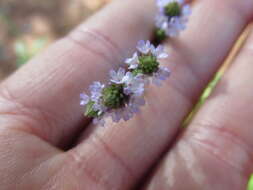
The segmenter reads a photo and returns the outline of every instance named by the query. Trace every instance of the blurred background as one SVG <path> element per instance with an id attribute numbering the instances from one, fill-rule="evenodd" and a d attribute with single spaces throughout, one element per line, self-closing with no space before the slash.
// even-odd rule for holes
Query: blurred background
<path id="1" fill-rule="evenodd" d="M 111 0 L 37 0 L 0 0 L 0 81 L 20 66 L 28 61 L 29 59 L 51 43 L 68 32 L 86 18 L 102 7 Z"/>

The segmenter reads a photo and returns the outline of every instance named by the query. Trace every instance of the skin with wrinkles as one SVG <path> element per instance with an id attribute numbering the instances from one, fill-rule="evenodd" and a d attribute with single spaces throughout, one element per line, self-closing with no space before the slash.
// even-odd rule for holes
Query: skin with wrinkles
<path id="1" fill-rule="evenodd" d="M 117 69 L 122 60 L 132 55 L 137 41 L 151 39 L 154 26 L 155 2 L 151 0 L 116 0 L 84 23 L 67 36 L 54 44 L 41 54 L 0 84 L 0 185 L 3 190 L 27 189 L 46 190 L 96 190 L 115 189 L 126 190 L 135 188 L 152 190 L 183 189 L 206 190 L 213 189 L 222 190 L 227 189 L 232 190 L 245 189 L 248 177 L 252 170 L 252 117 L 253 109 L 250 105 L 252 101 L 252 53 L 253 33 L 248 39 L 246 44 L 212 95 L 185 131 L 179 131 L 182 121 L 190 112 L 204 88 L 220 66 L 241 33 L 253 17 L 253 0 L 201 0 L 194 2 L 192 15 L 187 30 L 180 37 L 166 41 L 164 45 L 171 56 L 163 63 L 172 70 L 172 77 L 161 88 L 149 87 L 146 96 L 147 104 L 138 116 L 126 123 L 122 122 L 118 124 L 108 121 L 103 128 L 90 124 L 90 120 L 82 115 L 83 111 L 79 104 L 79 95 L 83 90 L 87 91 L 89 84 L 94 80 L 104 81 L 108 78 L 107 74 L 110 69 Z M 155 165 L 154 171 L 149 170 Z"/>

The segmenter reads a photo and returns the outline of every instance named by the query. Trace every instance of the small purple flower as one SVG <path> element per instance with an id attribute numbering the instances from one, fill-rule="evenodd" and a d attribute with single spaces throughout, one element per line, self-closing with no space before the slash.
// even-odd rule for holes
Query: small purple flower
<path id="1" fill-rule="evenodd" d="M 144 106 L 145 104 L 146 103 L 144 98 L 142 97 L 132 97 L 129 102 L 128 106 L 131 112 L 134 113 L 135 113 L 135 114 L 140 112 L 140 107 Z"/>
<path id="2" fill-rule="evenodd" d="M 119 68 L 117 72 L 113 70 L 110 71 L 111 80 L 110 81 L 116 84 L 122 84 L 124 81 L 123 80 L 125 76 L 125 69 L 123 68 Z"/>
<path id="3" fill-rule="evenodd" d="M 144 106 L 145 105 L 145 101 L 143 97 L 139 97 L 131 96 L 129 102 L 125 105 L 126 106 L 120 109 L 114 111 L 110 113 L 110 115 L 113 121 L 117 123 L 121 120 L 127 121 L 134 117 L 134 115 L 140 112 L 140 107 Z"/>
<path id="4" fill-rule="evenodd" d="M 90 100 L 90 98 L 87 94 L 83 93 L 81 93 L 80 96 L 81 102 L 80 100 L 80 105 L 84 106 L 87 105 Z"/>
<path id="5" fill-rule="evenodd" d="M 139 60 L 140 56 L 147 55 L 151 55 L 155 57 L 157 59 L 164 59 L 168 57 L 168 55 L 164 50 L 164 46 L 160 45 L 157 47 L 156 47 L 149 41 L 145 41 L 141 40 L 140 42 L 139 40 L 137 47 L 136 47 L 138 51 L 134 53 L 133 57 L 126 59 L 125 62 L 128 66 L 129 65 L 128 69 L 133 70 L 138 68 L 139 66 Z M 111 71 L 110 74 L 113 79 L 114 79 L 114 77 L 118 76 L 115 71 Z M 122 78 L 122 76 L 121 74 L 119 78 Z"/>
<path id="6" fill-rule="evenodd" d="M 125 73 L 127 74 L 123 77 L 122 82 L 126 84 L 125 91 L 123 91 L 127 94 L 131 94 L 132 93 L 138 96 L 142 96 L 144 92 L 144 86 L 149 84 L 151 79 L 152 83 L 159 85 L 160 85 L 162 80 L 164 80 L 168 78 L 170 73 L 168 69 L 166 68 L 160 67 L 157 71 L 153 73 L 152 77 L 150 78 L 150 76 L 144 74 L 134 77 L 134 76 L 131 72 Z M 138 42 L 137 48 L 140 54 L 136 53 L 134 54 L 133 58 L 127 59 L 127 64 L 130 64 L 129 70 L 131 66 L 131 64 L 135 66 L 131 68 L 138 68 L 138 64 L 140 64 L 139 57 L 140 56 L 145 56 L 145 55 L 154 57 L 158 60 L 164 59 L 168 57 L 168 54 L 164 51 L 164 46 L 160 45 L 156 47 L 149 41 L 143 41 L 143 40 Z"/>
<path id="7" fill-rule="evenodd" d="M 132 55 L 134 56 L 125 60 L 125 63 L 129 65 L 129 67 L 127 68 L 132 69 L 136 69 L 138 66 L 138 58 L 139 60 L 138 53 L 136 52 Z"/>
<path id="8" fill-rule="evenodd" d="M 99 115 L 106 111 L 106 107 L 102 104 L 101 96 L 102 98 L 102 92 L 105 86 L 105 85 L 99 82 L 95 82 L 90 86 L 89 90 L 90 88 L 91 96 L 91 101 L 95 102 L 94 103 L 93 108 L 94 110 L 99 112 L 98 115 Z"/>
<path id="9" fill-rule="evenodd" d="M 93 103 L 92 107 L 94 111 L 98 111 L 98 115 L 100 115 L 104 112 L 106 111 L 106 107 L 102 104 L 101 96 L 102 98 L 102 91 L 105 86 L 106 85 L 99 83 L 101 82 L 93 82 L 93 83 L 89 88 L 91 96 L 90 97 L 86 94 L 85 93 L 81 93 L 80 96 L 81 102 L 80 100 L 80 105 L 85 106 L 87 106 L 90 102 L 94 102 Z"/>
<path id="10" fill-rule="evenodd" d="M 99 125 L 103 127 L 105 124 L 105 116 L 100 116 L 93 119 L 93 124 L 95 125 Z"/>
<path id="11" fill-rule="evenodd" d="M 95 102 L 99 101 L 98 100 L 101 96 L 102 95 L 102 91 L 105 86 L 106 85 L 102 84 L 101 83 L 96 81 L 95 83 L 94 81 L 92 85 L 90 85 L 89 89 L 91 93 L 91 100 Z"/>
<path id="12" fill-rule="evenodd" d="M 145 55 L 147 55 L 151 53 L 154 56 L 158 59 L 163 59 L 168 57 L 168 55 L 164 50 L 164 46 L 160 45 L 157 47 L 155 47 L 148 39 L 146 42 L 142 40 L 138 42 L 137 48 L 139 52 Z M 134 59 L 138 60 L 138 54 L 136 53 L 137 54 L 137 58 Z"/>
<path id="13" fill-rule="evenodd" d="M 138 96 L 142 96 L 144 92 L 145 88 L 145 84 L 143 79 L 141 75 L 134 76 L 131 72 L 127 72 L 124 79 L 124 83 L 125 85 L 124 89 L 124 93 L 128 95 Z"/>
<path id="14" fill-rule="evenodd" d="M 141 96 L 144 92 L 144 85 L 145 87 L 144 81 L 141 74 L 134 76 L 132 72 L 129 72 L 125 73 L 125 69 L 121 68 L 119 68 L 119 70 L 117 72 L 113 70 L 110 71 L 111 78 L 111 82 L 115 83 L 116 84 L 123 84 L 124 86 L 124 93 L 127 95 Z"/>
<path id="15" fill-rule="evenodd" d="M 143 40 L 142 40 L 138 42 L 137 47 L 138 51 L 143 54 L 148 54 L 150 52 L 152 45 L 150 42 L 150 41 L 147 40 L 146 42 Z"/>
<path id="16" fill-rule="evenodd" d="M 121 121 L 120 120 L 128 121 L 129 120 L 134 116 L 131 112 L 129 112 L 127 107 L 126 107 L 116 110 L 112 113 L 111 112 L 111 117 L 113 121 L 117 123 Z"/>
<path id="17" fill-rule="evenodd" d="M 156 17 L 156 27 L 165 31 L 166 35 L 170 37 L 174 37 L 178 35 L 179 33 L 185 29 L 188 21 L 188 17 L 189 17 L 191 13 L 191 9 L 189 5 L 188 4 L 184 4 L 184 1 L 182 0 L 157 0 L 157 5 L 159 8 L 159 12 Z M 167 16 L 165 12 L 165 8 L 168 4 L 177 2 L 180 7 L 180 15 L 171 17 Z"/>
<path id="18" fill-rule="evenodd" d="M 168 57 L 168 55 L 164 50 L 164 46 L 160 45 L 156 48 L 152 45 L 151 50 L 153 56 L 154 56 L 158 59 L 164 59 Z"/>
<path id="19" fill-rule="evenodd" d="M 167 79 L 170 75 L 170 70 L 168 68 L 164 67 L 160 67 L 158 71 L 155 73 L 154 74 L 152 78 L 152 83 L 158 86 L 161 86 L 162 82 L 163 81 Z"/>

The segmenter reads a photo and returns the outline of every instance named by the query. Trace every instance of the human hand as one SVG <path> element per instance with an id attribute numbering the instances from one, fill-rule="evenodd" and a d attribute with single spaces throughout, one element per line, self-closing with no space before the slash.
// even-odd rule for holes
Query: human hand
<path id="1" fill-rule="evenodd" d="M 240 190 L 246 187 L 247 179 L 252 170 L 252 153 L 253 141 L 252 135 L 253 109 L 251 105 L 253 96 L 252 89 L 253 64 L 251 64 L 253 47 L 253 34 L 248 38 L 246 43 L 214 92 L 186 130 L 179 130 L 182 122 L 192 109 L 203 89 L 222 63 L 240 34 L 253 17 L 253 0 L 197 0 L 187 30 L 178 38 L 164 42 L 170 55 L 167 60 L 173 76 L 160 88 L 150 87 L 146 96 L 147 104 L 139 115 L 125 123 L 114 124 L 108 122 L 105 127 L 93 126 L 88 118 L 84 118 L 82 109 L 79 105 L 79 95 L 93 80 L 106 80 L 108 71 L 112 68 L 117 68 L 122 60 L 132 54 L 137 41 L 151 38 L 153 29 L 155 9 L 155 1 L 139 0 L 117 1 L 112 3 L 66 37 L 57 42 L 41 55 L 37 57 L 3 82 L 0 87 L 0 184 L 2 190 L 84 190 L 117 189 L 178 190 L 192 189 L 197 190 Z M 154 170 L 149 170 L 156 165 Z"/>

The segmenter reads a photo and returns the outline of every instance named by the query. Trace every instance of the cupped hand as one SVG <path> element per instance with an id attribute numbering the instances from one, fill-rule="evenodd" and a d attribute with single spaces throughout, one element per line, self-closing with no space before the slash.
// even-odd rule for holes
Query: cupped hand
<path id="1" fill-rule="evenodd" d="M 93 126 L 89 119 L 83 116 L 83 111 L 79 104 L 79 95 L 83 90 L 87 90 L 90 83 L 95 80 L 106 81 L 108 72 L 111 68 L 118 68 L 120 63 L 133 53 L 137 41 L 150 39 L 154 28 L 155 2 L 151 0 L 116 0 L 65 37 L 54 44 L 3 82 L 0 87 L 0 190 L 122 190 L 135 189 L 158 190 L 240 190 L 245 189 L 248 177 L 253 170 L 253 109 L 252 105 L 253 97 L 253 34 L 250 35 L 212 95 L 186 129 L 181 130 L 182 122 L 192 109 L 204 88 L 225 59 L 241 33 L 253 18 L 253 0 L 199 0 L 193 3 L 193 12 L 187 30 L 178 38 L 170 39 L 164 43 L 170 56 L 165 62 L 172 72 L 172 76 L 161 88 L 149 87 L 146 95 L 147 103 L 139 115 L 130 121 L 117 124 L 108 121 L 105 127 Z"/>

